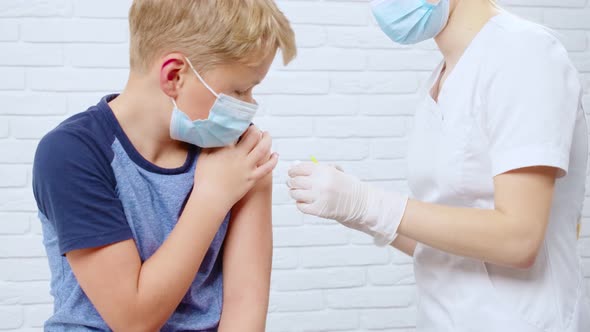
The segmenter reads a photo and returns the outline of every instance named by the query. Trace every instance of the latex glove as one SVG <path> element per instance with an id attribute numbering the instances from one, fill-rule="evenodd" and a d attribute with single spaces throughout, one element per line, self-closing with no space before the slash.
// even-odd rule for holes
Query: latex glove
<path id="1" fill-rule="evenodd" d="M 292 166 L 289 171 L 287 185 L 290 189 L 290 196 L 297 201 L 297 207 L 301 212 L 320 217 L 335 220 L 350 228 L 361 231 L 373 237 L 375 244 L 382 246 L 390 244 L 395 239 L 399 225 L 403 216 L 408 199 L 406 195 L 386 192 L 362 182 L 353 176 L 346 174 L 333 166 L 304 162 Z"/>

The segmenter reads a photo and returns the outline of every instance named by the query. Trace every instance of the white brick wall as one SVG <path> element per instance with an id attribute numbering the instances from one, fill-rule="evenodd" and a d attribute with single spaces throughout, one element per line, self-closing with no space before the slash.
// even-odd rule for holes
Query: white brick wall
<path id="1" fill-rule="evenodd" d="M 415 323 L 413 273 L 410 259 L 392 250 L 375 248 L 367 236 L 352 232 L 334 223 L 299 214 L 288 198 L 284 183 L 286 170 L 291 160 L 308 158 L 311 153 L 323 161 L 339 162 L 350 172 L 391 189 L 405 190 L 404 164 L 406 139 L 419 85 L 440 58 L 433 42 L 426 42 L 411 48 L 394 45 L 376 28 L 365 0 L 285 1 L 278 2 L 294 24 L 300 49 L 299 58 L 286 69 L 274 64 L 266 82 L 256 91 L 265 108 L 258 120 L 259 126 L 271 131 L 275 138 L 275 147 L 283 159 L 277 168 L 274 195 L 275 253 L 268 331 L 412 331 Z M 5 0 L 0 2 L 0 331 L 41 331 L 44 319 L 51 313 L 52 300 L 48 293 L 49 272 L 41 243 L 41 231 L 31 190 L 31 163 L 36 145 L 41 136 L 66 116 L 82 111 L 104 94 L 119 90 L 124 86 L 127 73 L 127 12 L 130 0 Z M 503 0 L 517 13 L 557 29 L 581 72 L 586 91 L 585 106 L 590 112 L 590 0 Z M 580 244 L 586 277 L 590 287 L 590 195 L 586 203 L 584 225 Z"/>

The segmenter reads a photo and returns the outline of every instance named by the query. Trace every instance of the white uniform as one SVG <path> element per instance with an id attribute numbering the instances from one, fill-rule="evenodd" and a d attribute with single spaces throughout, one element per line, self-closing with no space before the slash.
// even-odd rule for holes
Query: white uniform
<path id="1" fill-rule="evenodd" d="M 562 45 L 544 28 L 504 12 L 493 18 L 476 37 L 444 84 L 437 103 L 428 95 L 424 95 L 424 104 L 417 110 L 408 159 L 409 183 L 413 197 L 419 200 L 455 206 L 490 209 L 494 208 L 493 177 L 510 170 L 530 166 L 544 165 L 559 168 L 560 177 L 557 181 L 546 237 L 533 267 L 528 270 L 512 269 L 450 254 L 419 244 L 414 255 L 415 274 L 418 290 L 418 331 L 439 332 L 590 332 L 590 306 L 584 285 L 576 238 L 576 226 L 583 205 L 588 151 L 586 123 L 581 104 L 581 86 L 578 75 Z M 441 71 L 440 66 L 430 79 L 430 88 Z"/>

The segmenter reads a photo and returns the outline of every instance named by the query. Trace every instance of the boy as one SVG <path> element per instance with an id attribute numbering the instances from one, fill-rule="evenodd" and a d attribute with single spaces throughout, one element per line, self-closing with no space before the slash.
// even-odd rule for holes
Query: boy
<path id="1" fill-rule="evenodd" d="M 249 124 L 257 108 L 251 90 L 265 77 L 278 48 L 282 51 L 284 63 L 288 63 L 296 54 L 293 31 L 272 0 L 134 0 L 130 12 L 130 77 L 122 94 L 106 96 L 95 106 L 66 120 L 43 138 L 38 147 L 35 159 L 33 185 L 52 275 L 51 292 L 55 299 L 54 315 L 45 323 L 45 329 L 52 331 L 264 331 L 268 302 L 272 246 L 271 223 L 271 174 L 279 156 L 270 153 L 271 137 Z"/>

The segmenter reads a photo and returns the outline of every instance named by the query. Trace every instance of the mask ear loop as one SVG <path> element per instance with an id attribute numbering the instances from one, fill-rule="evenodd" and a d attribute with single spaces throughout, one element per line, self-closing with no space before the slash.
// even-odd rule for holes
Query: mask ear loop
<path id="1" fill-rule="evenodd" d="M 185 59 L 189 65 L 192 70 L 196 75 L 201 82 L 215 97 L 219 97 L 219 96 L 204 80 L 201 76 L 195 69 L 190 61 L 186 56 Z"/>

